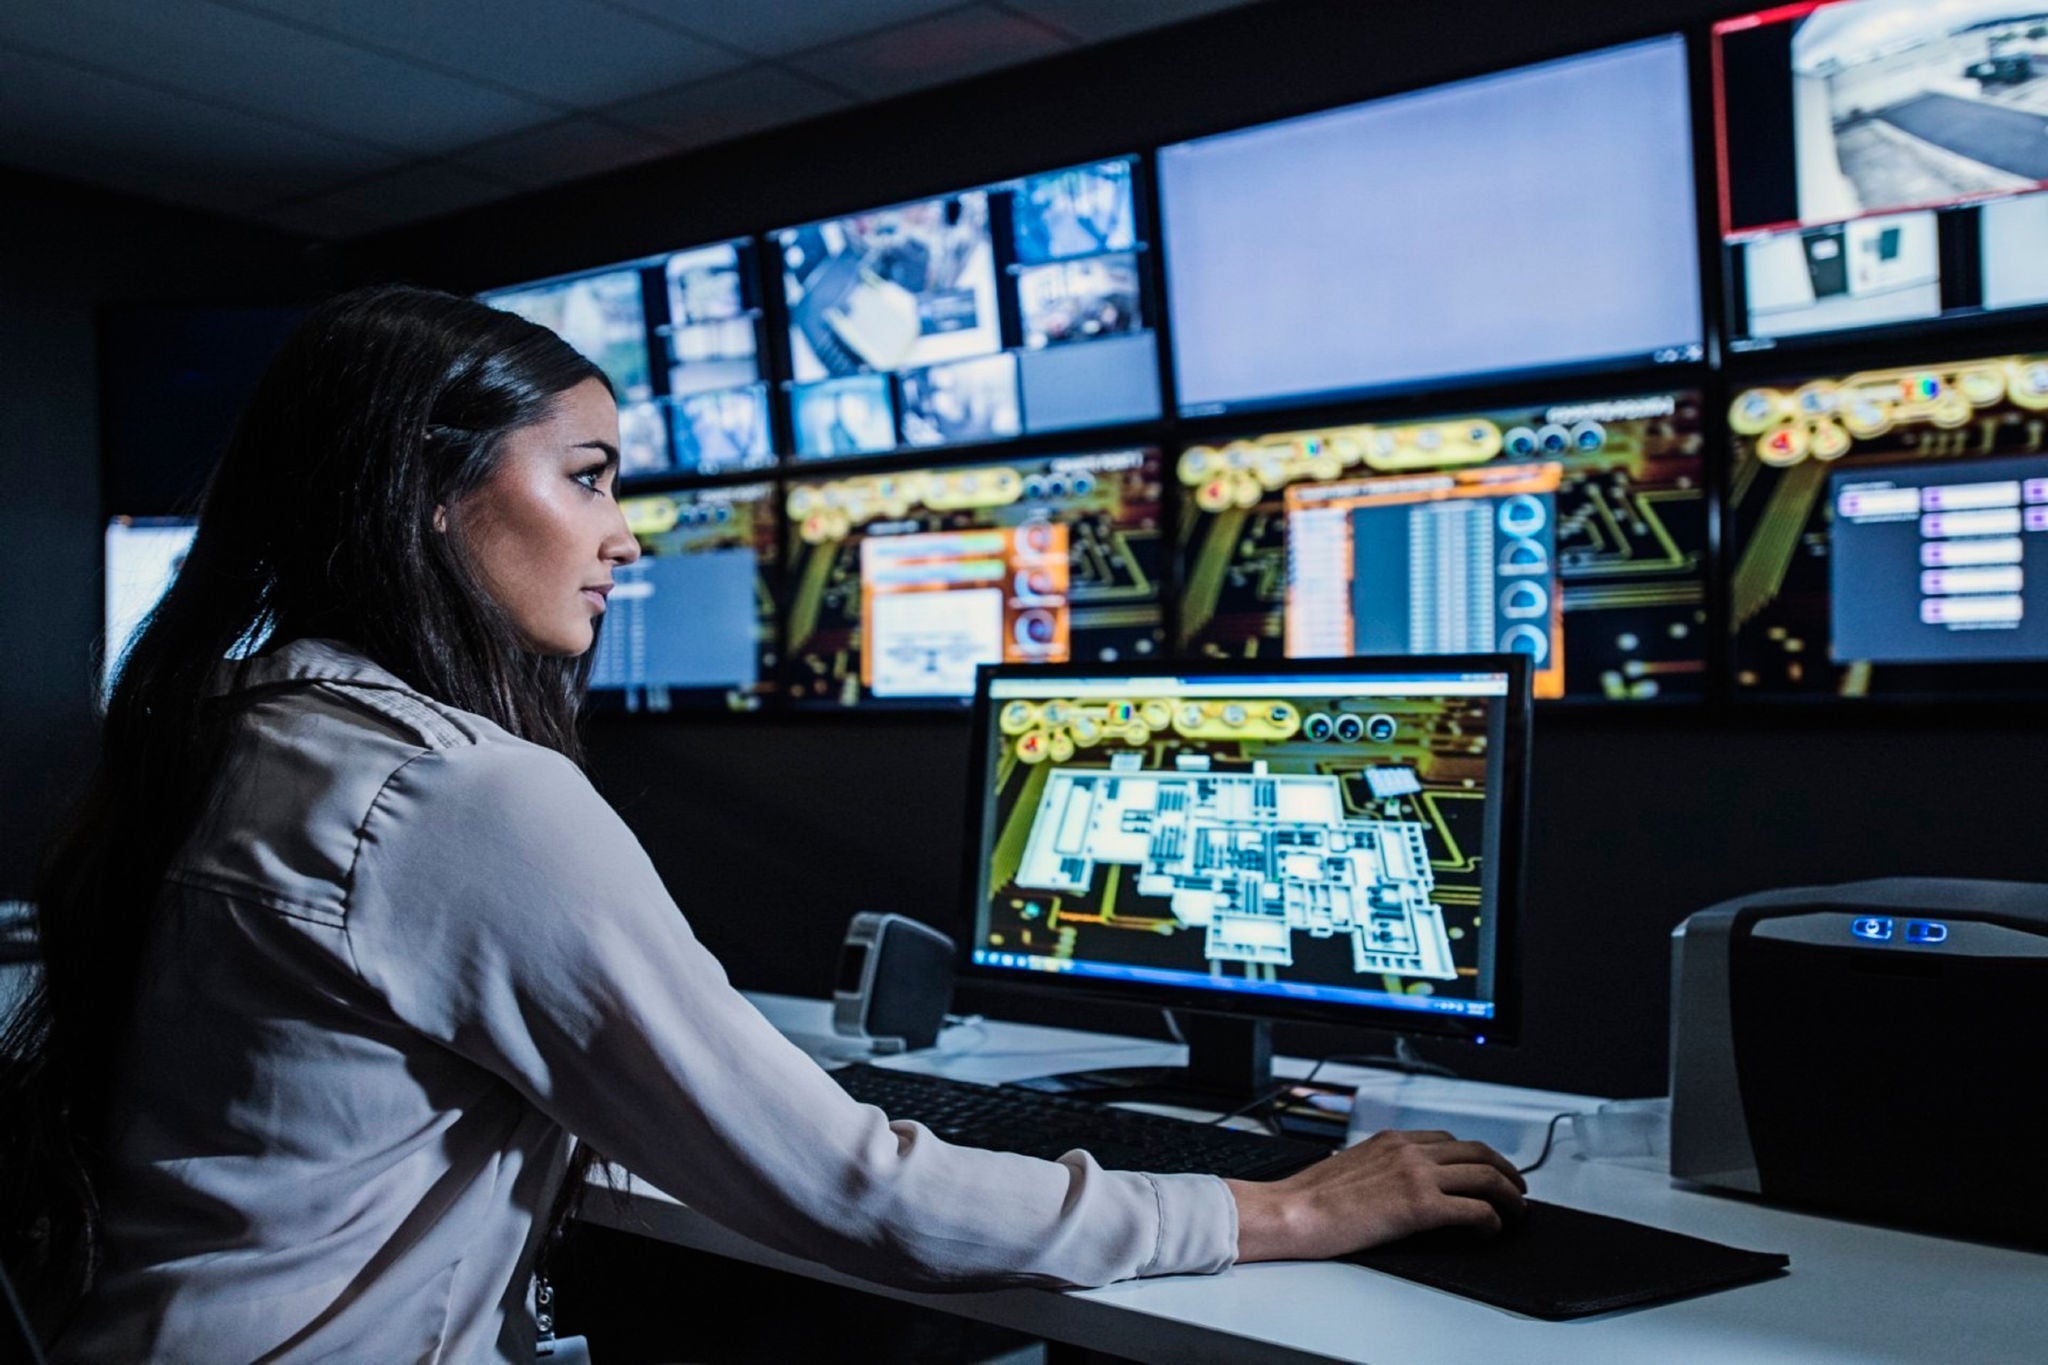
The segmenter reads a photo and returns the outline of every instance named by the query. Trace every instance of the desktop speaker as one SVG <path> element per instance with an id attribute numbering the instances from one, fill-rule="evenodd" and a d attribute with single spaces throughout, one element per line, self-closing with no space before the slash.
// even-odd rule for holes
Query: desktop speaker
<path id="1" fill-rule="evenodd" d="M 2048 1109 L 2048 886 L 1977 880 L 1895 878 L 1772 891 L 1728 901 L 1693 914 L 1674 933 L 1670 1146 L 1672 1177 L 1850 1217 L 2048 1248 L 2048 1169 L 2039 1158 Z"/>
<path id="2" fill-rule="evenodd" d="M 893 913 L 862 912 L 852 917 L 843 943 L 833 997 L 833 1028 L 836 1034 L 866 1040 L 877 1052 L 889 1053 L 929 1047 L 935 1042 L 951 1002 L 954 978 L 955 944 L 950 937 L 918 921 Z"/>

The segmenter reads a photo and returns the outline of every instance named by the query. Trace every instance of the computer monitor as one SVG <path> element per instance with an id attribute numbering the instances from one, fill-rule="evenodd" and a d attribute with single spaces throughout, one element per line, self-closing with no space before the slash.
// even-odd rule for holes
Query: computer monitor
<path id="1" fill-rule="evenodd" d="M 1718 21 L 1713 29 L 1715 123 L 1730 351 L 1743 352 L 1945 325 L 2048 308 L 2048 174 L 2043 112 L 2048 105 L 2048 27 L 2039 8 L 1987 0 L 1846 0 L 1788 5 Z"/>
<path id="2" fill-rule="evenodd" d="M 1630 703 L 1700 699 L 1708 686 L 1707 570 L 1709 515 L 1700 394 L 1680 390 L 1475 409 L 1259 435 L 1191 446 L 1175 462 L 1183 503 L 1177 526 L 1180 653 L 1215 658 L 1511 651 L 1531 658 L 1538 698 Z"/>
<path id="3" fill-rule="evenodd" d="M 1156 658 L 1165 650 L 1160 583 L 1162 470 L 1156 449 L 1134 449 L 1097 453 L 1035 456 L 832 478 L 820 472 L 787 483 L 789 691 L 799 703 L 962 707 L 973 695 L 976 666 L 998 662 L 1114 664 Z"/>
<path id="4" fill-rule="evenodd" d="M 1737 698 L 1883 698 L 2040 697 L 2048 652 L 2048 588 L 2038 568 L 2048 542 L 2048 354 L 2018 354 L 1835 375 L 1798 374 L 1737 390 L 1731 404 L 1732 459 L 1729 497 L 1731 665 Z"/>
<path id="5" fill-rule="evenodd" d="M 766 467 L 774 463 L 766 386 L 762 378 L 759 289 L 751 240 L 739 239 L 485 292 L 480 300 L 553 329 L 605 372 L 614 386 L 620 409 L 622 482 L 670 474 L 715 474 Z"/>
<path id="6" fill-rule="evenodd" d="M 897 449 L 1002 442 L 1023 436 L 1157 419 L 1161 409 L 1157 353 L 1145 275 L 1134 158 L 1125 157 L 994 183 L 974 189 L 778 231 L 794 382 L 788 386 L 797 459 L 825 460 L 890 452 Z"/>
<path id="7" fill-rule="evenodd" d="M 104 628 L 101 679 L 102 697 L 110 695 L 114 681 L 141 625 L 167 592 L 183 564 L 196 533 L 197 521 L 190 518 L 144 518 L 117 516 L 109 520 L 104 539 Z"/>
<path id="8" fill-rule="evenodd" d="M 1180 415 L 1202 417 L 1476 382 L 1700 361 L 1703 351 L 1697 212 L 1685 42 L 1671 35 L 1165 147 L 1158 154 L 1163 250 Z"/>
<path id="9" fill-rule="evenodd" d="M 778 526 L 774 485 L 754 482 L 623 498 L 619 505 L 643 552 L 637 563 L 619 568 L 597 641 L 589 685 L 597 709 L 658 712 L 691 708 L 756 709 L 773 690 L 776 666 L 775 578 Z"/>
<path id="10" fill-rule="evenodd" d="M 1257 1093 L 1265 1085 L 1271 1020 L 1301 1020 L 1490 1042 L 1512 1042 L 1518 1026 L 1515 938 L 1529 718 L 1529 663 L 1519 655 L 1161 663 L 1142 667 L 983 667 L 977 681 L 969 803 L 966 977 L 1049 996 L 1094 997 L 1223 1017 L 1191 1038 L 1191 1074 L 1170 1078 L 1169 1087 Z"/>

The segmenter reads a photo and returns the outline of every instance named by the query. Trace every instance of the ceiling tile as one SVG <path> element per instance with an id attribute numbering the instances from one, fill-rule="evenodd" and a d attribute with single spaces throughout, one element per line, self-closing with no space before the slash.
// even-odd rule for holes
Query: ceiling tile
<path id="1" fill-rule="evenodd" d="M 728 70 L 745 63 L 745 56 L 688 35 L 667 24 L 594 0 L 550 0 L 543 4 L 509 4 L 487 0 L 239 0 L 250 7 L 305 23 L 375 48 L 404 51 L 437 65 L 565 105 L 588 108 Z"/>
<path id="2" fill-rule="evenodd" d="M 641 127 L 679 148 L 695 147 L 802 120 L 851 105 L 852 101 L 798 74 L 768 66 L 758 66 L 618 105 L 604 111 L 607 118 Z"/>
<path id="3" fill-rule="evenodd" d="M 188 205 L 235 213 L 393 164 L 389 156 L 361 144 L 330 138 L 72 66 L 0 48 L 0 162 Z"/>
<path id="4" fill-rule="evenodd" d="M 959 7 L 961 0 L 619 0 L 636 11 L 667 19 L 693 32 L 763 56 L 778 56 L 838 41 L 884 27 Z"/>
<path id="5" fill-rule="evenodd" d="M 870 98 L 882 98 L 991 71 L 1068 49 L 1072 45 L 1037 24 L 988 7 L 974 6 L 891 28 L 883 32 L 790 57 L 785 64 Z"/>
<path id="6" fill-rule="evenodd" d="M 341 240 L 392 225 L 390 220 L 382 216 L 333 203 L 314 204 L 307 201 L 297 201 L 286 205 L 263 208 L 252 215 L 255 219 L 274 227 L 305 236 L 333 240 Z"/>
<path id="7" fill-rule="evenodd" d="M 531 188 L 570 181 L 669 154 L 674 148 L 654 135 L 580 116 L 575 116 L 463 150 L 449 158 L 453 163 Z"/>
<path id="8" fill-rule="evenodd" d="M 1114 0 L 1114 4 L 1098 0 L 1008 0 L 1007 7 L 1046 21 L 1086 42 L 1100 41 L 1179 22 L 1224 10 L 1243 6 L 1252 0 Z"/>
<path id="9" fill-rule="evenodd" d="M 291 27 L 263 15 L 202 0 L 65 0 L 61 3 L 0 4 L 0 43 L 63 56 L 92 67 L 131 75 L 230 107 L 410 153 L 427 155 L 504 134 L 562 112 L 546 102 L 526 99 Z"/>
<path id="10" fill-rule="evenodd" d="M 386 226 L 436 216 L 507 197 L 520 191 L 500 179 L 444 162 L 417 162 L 301 200 L 304 207 L 316 210 L 330 207 Z M 283 209 L 301 207 L 296 204 L 276 206 Z"/>

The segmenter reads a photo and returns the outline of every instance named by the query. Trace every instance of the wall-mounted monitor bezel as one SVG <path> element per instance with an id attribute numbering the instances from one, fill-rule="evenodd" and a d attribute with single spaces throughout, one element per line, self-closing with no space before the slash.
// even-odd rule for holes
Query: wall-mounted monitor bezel
<path id="1" fill-rule="evenodd" d="M 1173 337 L 1175 402 L 1182 420 L 1200 420 L 1422 392 L 1697 363 L 1706 356 L 1689 52 L 1684 34 L 1670 33 L 1169 145 L 1155 155 L 1162 223 L 1161 251 Z M 1421 278 L 1414 247 L 1372 255 L 1373 270 L 1352 273 L 1394 293 L 1375 307 L 1336 307 L 1328 273 L 1276 260 L 1266 267 L 1250 244 L 1276 224 L 1333 224 L 1321 261 L 1358 251 L 1352 224 L 1369 220 L 1281 187 L 1263 195 L 1244 190 L 1247 174 L 1275 174 L 1289 160 L 1276 154 L 1287 140 L 1347 135 L 1360 120 L 1398 119 L 1409 138 L 1434 137 L 1489 105 L 1506 83 L 1551 81 L 1588 72 L 1593 64 L 1634 59 L 1664 68 L 1640 73 L 1644 94 L 1660 104 L 1662 123 L 1639 112 L 1615 137 L 1655 136 L 1663 145 L 1643 158 L 1651 173 L 1667 177 L 1664 193 L 1642 193 L 1639 211 L 1659 220 L 1658 231 L 1617 230 L 1615 248 L 1599 254 L 1610 263 L 1654 241 L 1664 256 L 1631 267 L 1644 290 L 1669 292 L 1660 322 L 1643 324 L 1628 341 L 1545 353 L 1533 345 L 1556 328 L 1500 321 L 1496 289 L 1486 288 L 1448 308 L 1396 297 Z M 1281 308 L 1264 301 L 1290 291 L 1303 302 L 1290 316 L 1339 315 L 1323 332 L 1354 347 L 1379 347 L 1385 354 L 1307 374 L 1290 347 L 1299 327 L 1252 337 L 1248 348 L 1274 371 L 1266 378 L 1204 374 L 1195 342 L 1221 336 L 1235 346 Z M 1561 258 L 1586 232 L 1559 220 L 1560 248 L 1521 268 L 1495 243 L 1474 243 L 1449 274 L 1460 280 L 1505 268 L 1517 289 L 1581 288 L 1579 311 L 1584 312 L 1583 274 Z M 1200 159 L 1232 156 L 1228 201 L 1245 221 L 1202 225 L 1218 239 L 1206 252 L 1188 240 L 1197 215 L 1180 183 Z M 1414 336 L 1434 307 L 1449 327 L 1462 327 L 1501 350 L 1493 359 L 1438 363 L 1421 358 Z M 1454 250 L 1499 213 L 1460 210 L 1447 223 L 1415 231 L 1435 249 Z M 1517 117 L 1473 146 L 1533 139 L 1538 150 L 1549 145 L 1530 117 Z M 1204 258 L 1212 275 L 1222 261 L 1265 272 L 1264 284 L 1204 279 Z M 1601 100 L 1540 99 L 1530 103 L 1535 113 L 1604 108 Z M 1458 158 L 1434 153 L 1413 173 L 1451 176 L 1463 166 Z M 1325 183 L 1336 171 L 1363 176 L 1357 156 L 1318 160 Z M 1358 194 L 1384 208 L 1388 176 L 1378 176 Z M 1223 305 L 1249 297 L 1262 303 L 1230 314 Z M 1561 302 L 1544 317 L 1572 317 L 1575 310 Z M 1468 192 L 1440 197 L 1451 204 L 1475 202 Z M 1502 336 L 1525 348 L 1510 356 Z M 1604 167 L 1600 185 L 1611 186 L 1613 171 Z"/>
<path id="2" fill-rule="evenodd" d="M 782 281 L 780 342 L 787 362 L 779 384 L 787 407 L 793 463 L 803 465 L 1009 444 L 1155 424 L 1162 414 L 1158 328 L 1143 158 L 1124 153 L 772 230 L 765 239 Z M 934 268 L 948 270 L 940 286 L 930 283 Z"/>
<path id="3" fill-rule="evenodd" d="M 2032 146 L 2042 130 L 2040 112 L 2005 102 L 2023 84 L 2048 83 L 2048 46 L 2024 37 L 2039 21 L 1990 3 L 1932 7 L 1914 0 L 1806 0 L 1714 21 L 1710 32 L 1719 265 L 1730 354 L 1807 350 L 1884 339 L 1961 334 L 2048 317 L 2048 152 Z M 2031 78 L 1997 76 L 1999 51 L 2037 71 Z"/>
<path id="4" fill-rule="evenodd" d="M 2048 640 L 2029 653 L 2020 636 L 2048 620 L 2048 604 L 2027 616 L 2027 541 L 2048 552 L 2048 353 L 2036 350 L 1910 364 L 1799 371 L 1728 385 L 1729 483 L 1725 513 L 1729 695 L 1736 705 L 1890 704 L 2037 699 L 2048 694 Z M 1836 658 L 1838 632 L 1871 644 L 1864 658 Z M 1898 592 L 1875 592 L 1882 574 L 1893 574 Z M 1857 595 L 1843 603 L 1844 573 Z M 1853 526 L 1853 553 L 1839 525 Z"/>
<path id="5" fill-rule="evenodd" d="M 666 479 L 757 474 L 778 464 L 756 239 L 738 237 L 480 291 L 477 299 L 550 327 L 608 374 L 619 405 L 622 453 L 619 482 L 631 488 Z M 581 324 L 569 322 L 552 300 L 573 298 L 586 316 Z"/>

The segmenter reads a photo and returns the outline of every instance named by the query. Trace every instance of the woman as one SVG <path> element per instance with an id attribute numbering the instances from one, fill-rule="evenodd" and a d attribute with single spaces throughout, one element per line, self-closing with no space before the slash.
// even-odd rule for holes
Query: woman
<path id="1" fill-rule="evenodd" d="M 1520 1201 L 1520 1177 L 1492 1150 L 1437 1134 L 1384 1136 L 1272 1185 L 1105 1171 L 1081 1153 L 1053 1162 L 954 1147 L 853 1101 L 751 1008 L 695 939 L 640 848 L 581 773 L 575 725 L 590 644 L 615 572 L 639 553 L 610 492 L 618 460 L 618 413 L 603 375 L 547 330 L 458 297 L 389 287 L 345 295 L 315 310 L 268 371 L 214 477 L 187 566 L 135 645 L 112 696 L 95 782 L 40 887 L 47 987 L 10 1031 L 9 1099 L 26 1104 L 11 1214 L 42 1196 L 42 1236 L 15 1255 L 38 1266 L 46 1304 L 91 1283 L 54 1329 L 59 1359 L 532 1359 L 530 1272 L 568 1171 L 571 1133 L 742 1234 L 867 1278 L 928 1286 L 1096 1284 L 1134 1275 L 1218 1271 L 1239 1260 L 1328 1256 L 1443 1223 L 1492 1227 Z"/>

